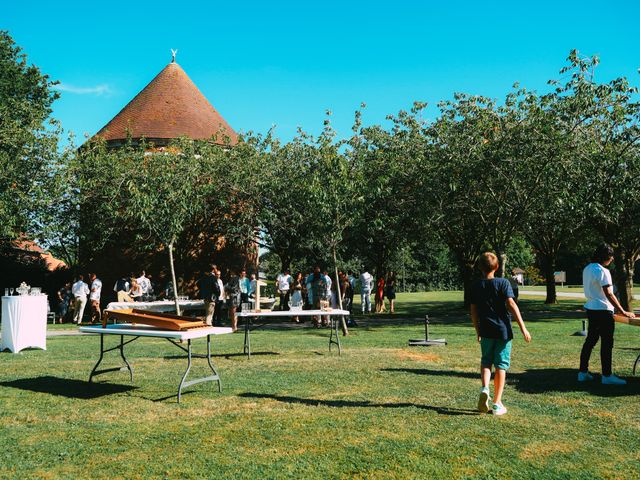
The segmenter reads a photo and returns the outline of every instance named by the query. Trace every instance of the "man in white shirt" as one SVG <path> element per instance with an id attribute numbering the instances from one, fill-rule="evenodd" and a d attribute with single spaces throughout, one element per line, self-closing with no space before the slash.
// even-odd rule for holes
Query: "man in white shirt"
<path id="1" fill-rule="evenodd" d="M 142 292 L 141 296 L 143 301 L 146 301 L 148 296 L 149 296 L 151 288 L 151 284 L 150 280 L 146 277 L 146 273 L 144 269 L 143 271 L 142 269 L 140 277 L 136 279 L 138 284 L 141 288 Z"/>
<path id="2" fill-rule="evenodd" d="M 371 302 L 370 298 L 373 281 L 373 276 L 369 273 L 367 268 L 365 267 L 363 272 L 360 276 L 361 290 L 361 295 L 362 313 L 371 313 Z"/>
<path id="3" fill-rule="evenodd" d="M 84 281 L 83 275 L 78 275 L 76 281 L 72 287 L 72 294 L 74 298 L 74 310 L 73 323 L 81 324 L 87 300 L 87 295 L 90 293 L 88 285 Z"/>
<path id="4" fill-rule="evenodd" d="M 102 286 L 102 282 L 98 279 L 95 273 L 90 273 L 89 276 L 91 283 L 90 293 L 89 296 L 91 304 L 91 322 L 100 322 L 101 320 L 100 299 Z"/>
<path id="5" fill-rule="evenodd" d="M 587 313 L 588 321 L 588 334 L 582 349 L 580 359 L 580 369 L 578 375 L 578 382 L 593 381 L 593 376 L 588 370 L 589 361 L 592 351 L 599 339 L 601 340 L 601 356 L 602 374 L 601 383 L 607 385 L 623 385 L 627 382 L 612 373 L 612 355 L 615 324 L 613 315 L 615 310 L 630 318 L 634 317 L 634 313 L 624 311 L 618 300 L 612 292 L 612 281 L 610 271 L 606 268 L 612 263 L 614 250 L 607 244 L 599 246 L 595 251 L 591 262 L 583 271 L 583 283 L 586 300 L 584 307 Z"/>
<path id="6" fill-rule="evenodd" d="M 277 276 L 276 283 L 276 287 L 278 291 L 280 300 L 280 311 L 289 310 L 289 305 L 288 307 L 290 289 L 292 284 L 293 280 L 288 269 L 283 272 L 285 273 L 281 273 Z"/>

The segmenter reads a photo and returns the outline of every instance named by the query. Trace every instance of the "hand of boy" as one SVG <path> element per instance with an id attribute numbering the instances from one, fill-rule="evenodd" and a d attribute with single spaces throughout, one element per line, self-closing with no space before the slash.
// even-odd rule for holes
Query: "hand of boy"
<path id="1" fill-rule="evenodd" d="M 526 342 L 529 343 L 531 342 L 532 338 L 529 332 L 525 327 L 522 331 L 522 333 Z"/>

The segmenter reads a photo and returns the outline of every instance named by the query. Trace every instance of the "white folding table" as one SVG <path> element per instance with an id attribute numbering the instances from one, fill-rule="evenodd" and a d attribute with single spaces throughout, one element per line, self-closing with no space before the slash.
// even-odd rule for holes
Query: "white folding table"
<path id="1" fill-rule="evenodd" d="M 154 327 L 137 324 L 135 325 L 124 323 L 122 324 L 110 324 L 105 327 L 97 326 L 80 327 L 80 332 L 90 334 L 100 334 L 100 356 L 89 377 L 89 383 L 96 376 L 107 372 L 128 370 L 130 374 L 130 380 L 133 381 L 133 370 L 124 353 L 124 346 L 142 337 L 153 338 L 163 338 L 187 353 L 187 367 L 178 387 L 177 399 L 179 404 L 183 389 L 192 385 L 209 381 L 217 381 L 219 393 L 221 389 L 221 381 L 218 373 L 211 359 L 211 335 L 231 334 L 233 329 L 224 327 L 202 327 L 184 331 L 164 330 Z M 186 381 L 192 365 L 192 358 L 207 358 L 208 367 L 212 370 L 212 375 Z M 118 349 L 125 366 L 98 370 L 105 353 L 110 352 Z M 206 337 L 207 347 L 207 355 L 192 354 L 191 340 Z M 104 337 L 110 335 L 120 336 L 120 341 L 117 346 L 105 349 L 104 342 Z M 124 336 L 134 337 L 124 342 Z M 181 345 L 186 339 L 187 348 Z"/>
<path id="2" fill-rule="evenodd" d="M 330 310 L 325 310 L 273 311 L 264 311 L 256 312 L 248 311 L 238 312 L 237 315 L 240 318 L 244 318 L 245 322 L 244 348 L 243 352 L 250 358 L 251 352 L 251 340 L 250 336 L 252 320 L 258 317 L 270 318 L 275 317 L 311 317 L 330 316 L 329 352 L 333 344 L 337 345 L 339 356 L 341 352 L 340 338 L 338 330 L 339 319 L 335 317 L 347 317 L 351 314 L 346 310 L 332 309 Z"/>
<path id="3" fill-rule="evenodd" d="M 2 296 L 2 336 L 0 350 L 8 349 L 15 354 L 26 348 L 40 348 L 46 351 L 47 299 L 47 295 L 37 295 Z"/>

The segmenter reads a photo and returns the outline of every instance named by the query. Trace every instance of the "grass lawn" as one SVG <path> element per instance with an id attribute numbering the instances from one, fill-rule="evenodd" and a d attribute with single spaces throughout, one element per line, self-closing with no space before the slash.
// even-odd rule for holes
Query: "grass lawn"
<path id="1" fill-rule="evenodd" d="M 502 418 L 476 413 L 479 352 L 467 313 L 460 309 L 461 292 L 399 294 L 397 315 L 368 317 L 343 340 L 343 356 L 327 352 L 327 329 L 261 329 L 252 334 L 252 359 L 241 356 L 243 336 L 238 334 L 214 338 L 215 359 L 224 385 L 220 395 L 211 382 L 191 387 L 178 406 L 174 393 L 186 362 L 175 357 L 181 352 L 164 340 L 141 339 L 130 345 L 127 352 L 135 373 L 133 384 L 123 371 L 101 376 L 102 382 L 90 387 L 86 381 L 98 355 L 98 337 L 63 336 L 48 338 L 48 351 L 31 350 L 18 354 L 0 353 L 0 478 L 299 478 L 524 478 L 547 479 L 640 478 L 640 378 L 631 377 L 632 362 L 640 352 L 640 328 L 617 324 L 614 364 L 616 372 L 630 380 L 626 387 L 577 384 L 575 377 L 582 338 L 570 335 L 580 326 L 579 302 L 571 300 L 547 307 L 541 298 L 522 299 L 521 305 L 534 341 L 528 345 L 517 336 L 504 401 L 510 412 Z M 406 340 L 424 335 L 420 317 L 428 313 L 434 322 L 432 335 L 448 339 L 446 347 L 409 348 Z M 592 370 L 599 372 L 598 351 L 593 355 Z M 107 364 L 115 366 L 117 355 L 112 352 Z M 199 362 L 194 373 L 205 372 Z"/>

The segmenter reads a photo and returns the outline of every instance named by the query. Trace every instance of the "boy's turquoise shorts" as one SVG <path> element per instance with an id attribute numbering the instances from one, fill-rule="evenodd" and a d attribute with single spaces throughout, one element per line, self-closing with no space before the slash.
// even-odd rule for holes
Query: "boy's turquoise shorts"
<path id="1" fill-rule="evenodd" d="M 508 370 L 510 365 L 510 359 L 512 340 L 505 340 L 489 338 L 481 338 L 480 342 L 481 350 L 481 365 L 485 367 L 491 367 L 491 365 L 498 369 Z"/>

